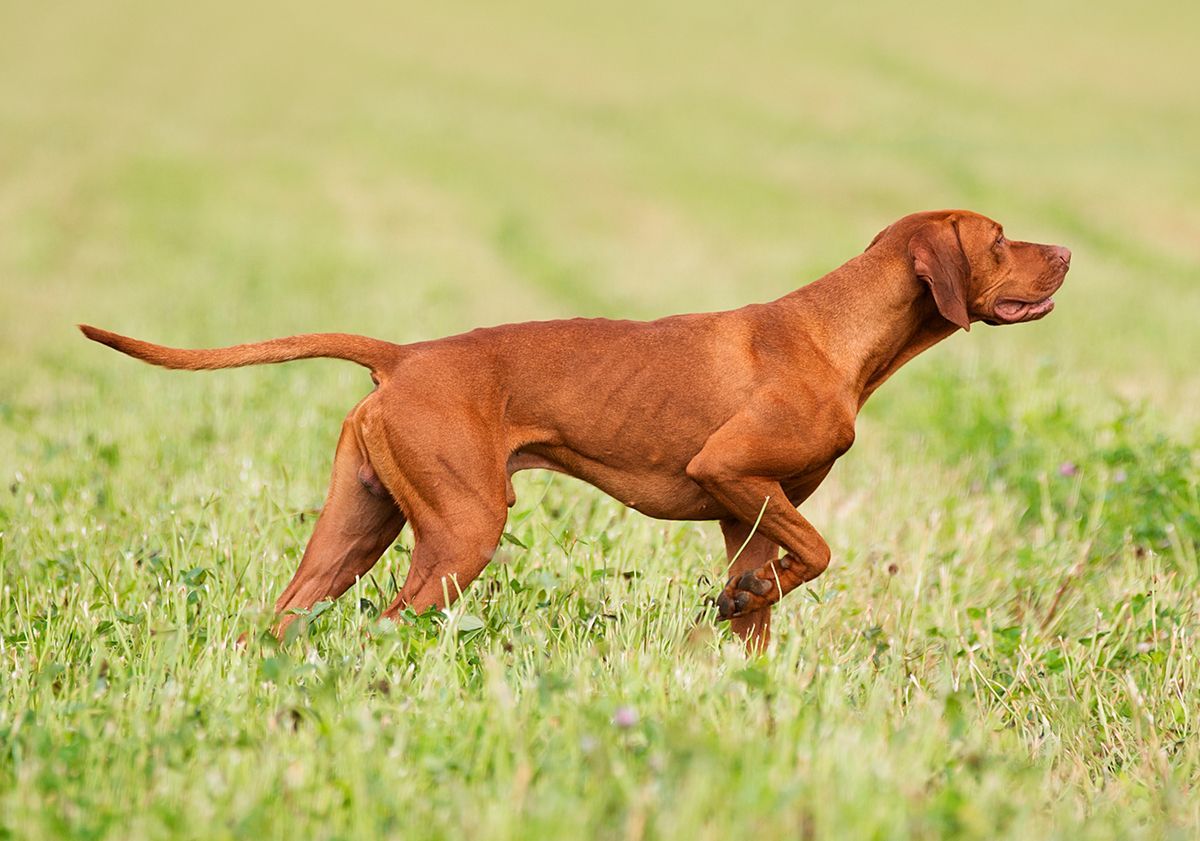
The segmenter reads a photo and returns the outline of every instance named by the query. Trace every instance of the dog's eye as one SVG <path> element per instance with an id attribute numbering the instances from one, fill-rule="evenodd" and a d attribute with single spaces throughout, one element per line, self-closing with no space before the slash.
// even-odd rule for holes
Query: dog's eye
<path id="1" fill-rule="evenodd" d="M 1004 245 L 1006 241 L 1003 233 L 1002 232 L 998 234 L 993 246 L 996 249 L 998 249 Z"/>

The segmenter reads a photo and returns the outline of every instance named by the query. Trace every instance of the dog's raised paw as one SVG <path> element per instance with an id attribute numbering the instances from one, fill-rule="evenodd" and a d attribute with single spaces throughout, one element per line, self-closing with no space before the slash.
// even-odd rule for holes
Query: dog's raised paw
<path id="1" fill-rule="evenodd" d="M 763 596 L 770 592 L 774 585 L 771 580 L 759 578 L 752 570 L 743 574 L 738 580 L 736 585 L 737 589 L 747 591 L 757 596 Z"/>
<path id="2" fill-rule="evenodd" d="M 768 579 L 759 578 L 753 570 L 745 573 L 731 577 L 722 593 L 717 597 L 718 619 L 723 620 L 733 619 L 748 613 L 770 606 L 773 600 L 768 597 L 775 588 L 774 582 Z"/>

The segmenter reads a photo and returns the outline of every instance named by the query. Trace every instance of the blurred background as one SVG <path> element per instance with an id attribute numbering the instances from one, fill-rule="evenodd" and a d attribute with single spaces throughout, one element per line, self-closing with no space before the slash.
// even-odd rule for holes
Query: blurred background
<path id="1" fill-rule="evenodd" d="M 1067 244 L 1075 265 L 1052 318 L 1032 326 L 971 332 L 934 353 L 1018 370 L 1050 359 L 1083 387 L 1150 399 L 1177 425 L 1193 427 L 1200 388 L 1200 101 L 1196 89 L 1196 4 L 1011 3 L 985 8 L 970 4 L 756 4 L 752 11 L 722 3 L 536 4 L 165 4 L 122 2 L 2 5 L 0 18 L 0 386 L 29 400 L 100 367 L 131 379 L 148 373 L 85 344 L 72 325 L 83 320 L 156 341 L 185 345 L 236 342 L 303 331 L 346 330 L 406 341 L 507 321 L 575 315 L 647 318 L 771 299 L 815 278 L 859 252 L 881 227 L 910 211 L 962 206 L 1000 219 L 1011 237 Z"/>
<path id="2" fill-rule="evenodd" d="M 536 3 L 0 3 L 0 838 L 324 837 L 611 838 L 1183 838 L 1197 835 L 1200 519 L 1200 5 L 1193 3 Z M 903 369 L 865 408 L 855 446 L 803 509 L 834 550 L 831 569 L 775 611 L 773 656 L 756 662 L 707 618 L 725 563 L 715 525 L 652 522 L 572 480 L 535 471 L 521 474 L 502 552 L 460 603 L 457 633 L 433 621 L 376 622 L 404 578 L 413 538 L 407 531 L 370 575 L 281 650 L 265 640 L 273 600 L 295 568 L 322 502 L 340 419 L 372 386 L 363 368 L 329 360 L 198 375 L 152 369 L 82 339 L 77 321 L 181 347 L 219 345 L 310 331 L 352 331 L 403 342 L 509 321 L 583 315 L 642 318 L 771 300 L 838 267 L 902 214 L 948 207 L 970 208 L 1002 221 L 1010 237 L 1069 245 L 1074 264 L 1051 317 L 1033 324 L 960 333 Z"/>

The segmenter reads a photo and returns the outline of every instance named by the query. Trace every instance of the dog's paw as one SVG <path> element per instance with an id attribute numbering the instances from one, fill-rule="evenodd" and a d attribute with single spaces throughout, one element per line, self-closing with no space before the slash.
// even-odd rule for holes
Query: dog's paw
<path id="1" fill-rule="evenodd" d="M 770 579 L 759 577 L 754 570 L 730 577 L 724 591 L 717 597 L 718 620 L 729 620 L 768 607 L 778 599 L 776 582 Z M 759 570 L 768 574 L 770 570 Z"/>

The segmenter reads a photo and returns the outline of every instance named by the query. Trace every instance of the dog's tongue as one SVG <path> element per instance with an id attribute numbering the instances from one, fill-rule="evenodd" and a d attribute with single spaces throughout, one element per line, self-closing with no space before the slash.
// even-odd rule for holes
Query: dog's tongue
<path id="1" fill-rule="evenodd" d="M 1018 319 L 1024 310 L 1028 308 L 1028 304 L 1021 302 L 1011 300 L 998 302 L 995 307 L 995 313 L 1006 321 L 1013 321 Z"/>
<path id="2" fill-rule="evenodd" d="M 1054 304 L 1050 298 L 1037 302 L 1024 302 L 1012 300 L 1000 301 L 995 306 L 995 312 L 1003 321 L 1014 322 L 1023 320 L 1042 311 L 1049 309 Z"/>

